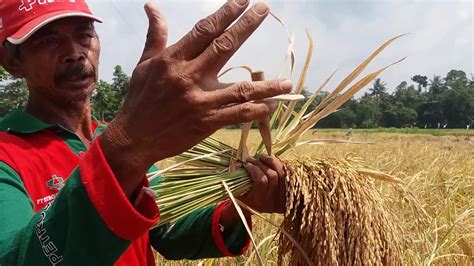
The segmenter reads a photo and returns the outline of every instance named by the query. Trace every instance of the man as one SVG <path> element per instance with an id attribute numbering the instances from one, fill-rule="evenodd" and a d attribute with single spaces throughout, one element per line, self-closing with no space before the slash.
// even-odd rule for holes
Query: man
<path id="1" fill-rule="evenodd" d="M 155 265 L 150 244 L 167 258 L 176 259 L 228 256 L 242 254 L 249 243 L 233 205 L 224 203 L 192 213 L 173 226 L 167 225 L 148 231 L 159 219 L 159 211 L 150 192 L 145 175 L 154 162 L 176 155 L 190 148 L 223 126 L 260 119 L 269 115 L 276 107 L 262 99 L 291 91 L 291 82 L 278 80 L 248 83 L 224 84 L 218 82 L 217 73 L 232 55 L 268 15 L 268 5 L 259 2 L 247 12 L 248 0 L 231 0 L 210 16 L 202 20 L 176 44 L 166 48 L 167 27 L 165 18 L 156 6 L 147 3 L 145 10 L 150 22 L 144 52 L 132 75 L 130 88 L 121 111 L 107 127 L 92 117 L 90 98 L 96 83 L 100 49 L 100 43 L 93 26 L 93 21 L 100 22 L 82 0 L 52 1 L 2 0 L 0 4 L 0 33 L 2 66 L 16 78 L 25 78 L 30 89 L 26 111 L 14 110 L 0 122 L 0 259 L 0 265 Z M 280 162 L 271 156 L 246 164 L 254 182 L 254 188 L 241 199 L 262 212 L 282 212 L 284 204 L 283 170 Z"/>

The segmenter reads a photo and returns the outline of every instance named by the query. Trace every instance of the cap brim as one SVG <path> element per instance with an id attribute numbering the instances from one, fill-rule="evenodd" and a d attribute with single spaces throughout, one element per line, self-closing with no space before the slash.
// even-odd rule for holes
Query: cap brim
<path id="1" fill-rule="evenodd" d="M 6 39 L 11 43 L 17 45 L 21 44 L 27 40 L 33 34 L 44 26 L 51 22 L 62 18 L 71 17 L 84 17 L 89 18 L 100 23 L 104 21 L 100 18 L 91 14 L 74 10 L 69 11 L 67 10 L 60 11 L 49 13 L 42 16 L 38 17 L 27 23 L 16 32 Z"/>

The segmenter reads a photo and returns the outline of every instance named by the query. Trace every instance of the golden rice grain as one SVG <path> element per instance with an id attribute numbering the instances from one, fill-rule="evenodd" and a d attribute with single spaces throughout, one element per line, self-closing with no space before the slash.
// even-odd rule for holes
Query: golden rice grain
<path id="1" fill-rule="evenodd" d="M 283 223 L 282 228 L 293 236 L 308 254 L 311 260 L 317 265 L 400 265 L 402 261 L 403 235 L 396 216 L 383 199 L 367 174 L 358 171 L 350 160 L 337 160 L 327 159 L 314 161 L 314 160 L 300 160 L 286 161 L 287 181 L 287 209 Z M 305 265 L 306 263 L 302 255 L 286 237 L 281 235 L 279 239 L 279 261 L 282 262 L 284 257 L 288 256 L 289 265 Z"/>

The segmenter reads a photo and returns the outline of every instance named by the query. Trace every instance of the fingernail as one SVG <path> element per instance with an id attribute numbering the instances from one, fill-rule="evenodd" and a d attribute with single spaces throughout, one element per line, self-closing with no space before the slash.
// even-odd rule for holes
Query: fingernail
<path id="1" fill-rule="evenodd" d="M 292 82 L 289 80 L 284 80 L 280 82 L 280 85 L 281 89 L 287 92 L 290 92 L 292 89 Z"/>
<path id="2" fill-rule="evenodd" d="M 242 7 L 246 5 L 247 5 L 248 1 L 249 0 L 234 0 L 234 1 L 237 5 Z"/>
<path id="3" fill-rule="evenodd" d="M 268 12 L 269 8 L 267 4 L 264 2 L 258 2 L 258 3 L 254 5 L 253 9 L 256 14 L 260 15 L 264 15 Z"/>

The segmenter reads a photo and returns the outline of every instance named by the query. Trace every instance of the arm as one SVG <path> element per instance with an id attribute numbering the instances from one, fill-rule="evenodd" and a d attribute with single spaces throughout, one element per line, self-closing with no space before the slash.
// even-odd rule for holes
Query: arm
<path id="1" fill-rule="evenodd" d="M 132 206 L 128 199 L 124 194 L 105 160 L 99 145 L 96 141 L 84 157 L 79 166 L 69 177 L 65 186 L 57 195 L 53 203 L 34 214 L 32 205 L 20 178 L 12 166 L 0 162 L 0 190 L 1 196 L 0 207 L 2 211 L 0 215 L 0 265 L 54 265 L 60 262 L 66 265 L 112 265 L 128 247 L 131 242 L 148 231 L 150 226 L 157 222 L 159 214 L 152 197 L 144 198 L 136 207 Z M 103 251 L 107 246 L 107 252 Z M 120 212 L 115 211 L 120 208 Z"/>
<path id="2" fill-rule="evenodd" d="M 168 224 L 161 226 L 150 231 L 150 242 L 155 249 L 167 259 L 173 260 L 188 259 L 192 260 L 206 258 L 212 258 L 228 256 L 237 256 L 245 253 L 249 246 L 249 239 L 242 223 L 238 222 L 231 226 L 226 228 L 221 232 L 219 224 L 219 220 L 226 202 L 216 206 L 212 206 L 196 211 L 182 219 L 172 226 Z"/>
<path id="3" fill-rule="evenodd" d="M 185 217 L 172 226 L 167 224 L 158 227 L 150 231 L 150 242 L 154 249 L 167 259 L 171 260 L 190 259 L 213 258 L 227 256 L 237 256 L 243 254 L 248 249 L 250 242 L 244 227 L 239 221 L 225 227 L 224 232 L 221 232 L 221 227 L 219 225 L 224 209 L 227 205 L 227 201 L 215 206 L 211 206 L 197 211 Z M 156 178 L 149 186 L 157 185 L 160 182 L 161 178 Z M 157 167 L 154 164 L 150 171 L 158 171 Z M 250 217 L 247 222 L 251 224 Z"/>
<path id="4" fill-rule="evenodd" d="M 198 210 L 182 219 L 172 226 L 164 225 L 150 231 L 150 242 L 155 249 L 168 259 L 194 259 L 242 255 L 248 248 L 250 240 L 244 227 L 233 205 L 226 200 L 217 206 L 213 206 Z M 252 190 L 240 199 L 253 208 L 261 212 L 283 212 L 285 208 L 285 192 L 284 181 L 285 175 L 282 164 L 276 157 L 261 156 L 260 160 L 252 160 L 248 162 L 246 168 L 254 182 Z M 251 214 L 244 210 L 249 225 L 251 225 Z M 159 184 L 159 179 L 155 179 L 153 185 Z M 221 227 L 225 228 L 222 233 Z"/>
<path id="5" fill-rule="evenodd" d="M 291 82 L 279 80 L 225 84 L 219 82 L 217 76 L 221 69 L 242 44 L 258 27 L 269 13 L 269 7 L 261 1 L 244 13 L 250 1 L 243 1 L 242 5 L 235 1 L 229 1 L 216 12 L 202 20 L 185 36 L 175 44 L 166 49 L 167 33 L 166 19 L 156 6 L 147 3 L 145 10 L 149 19 L 149 29 L 143 54 L 132 76 L 129 92 L 119 113 L 99 138 L 106 158 L 127 195 L 131 194 L 138 181 L 132 177 L 143 175 L 154 162 L 182 153 L 224 126 L 261 119 L 270 115 L 276 107 L 275 103 L 261 100 L 269 97 L 290 92 L 292 87 Z M 232 248 L 231 245 L 240 241 L 232 240 L 233 236 L 226 236 L 227 232 L 238 232 L 238 237 L 244 238 L 234 209 L 223 206 L 218 215 L 211 209 L 202 211 L 186 218 L 172 229 L 173 234 L 165 234 L 169 229 L 163 230 L 153 237 L 155 247 L 166 256 L 174 258 L 193 258 L 239 254 L 244 245 Z M 221 222 L 231 229 L 222 235 L 215 233 L 214 221 Z M 190 248 L 185 256 L 176 254 L 182 247 Z M 194 244 L 203 246 L 201 251 L 190 246 Z M 186 239 L 200 239 L 202 242 L 192 243 Z M 228 248 L 229 252 L 224 251 L 224 244 Z M 221 241 L 215 240 L 224 235 Z"/>

